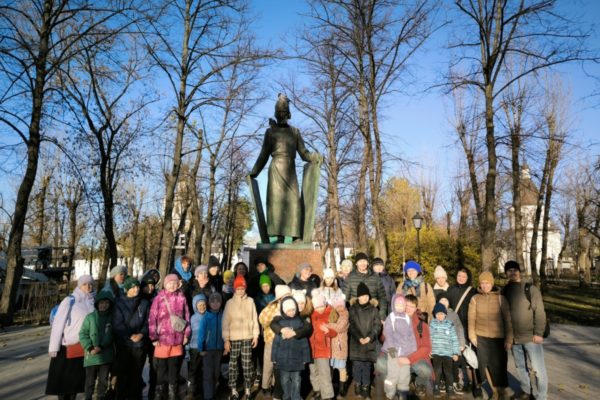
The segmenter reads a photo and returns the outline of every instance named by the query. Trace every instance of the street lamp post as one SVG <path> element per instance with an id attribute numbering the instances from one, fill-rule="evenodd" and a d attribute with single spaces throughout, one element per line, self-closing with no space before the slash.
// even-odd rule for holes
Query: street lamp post
<path id="1" fill-rule="evenodd" d="M 417 260 L 419 264 L 421 263 L 420 254 L 420 230 L 422 226 L 422 223 L 423 219 L 420 215 L 419 212 L 415 212 L 417 213 L 412 217 L 413 224 L 417 232 Z"/>

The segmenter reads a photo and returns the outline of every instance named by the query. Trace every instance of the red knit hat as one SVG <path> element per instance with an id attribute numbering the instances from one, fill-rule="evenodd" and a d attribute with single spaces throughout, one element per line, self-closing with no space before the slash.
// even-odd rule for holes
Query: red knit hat
<path id="1" fill-rule="evenodd" d="M 235 279 L 233 285 L 234 289 L 241 287 L 247 288 L 247 284 L 246 281 L 242 275 L 238 275 Z"/>

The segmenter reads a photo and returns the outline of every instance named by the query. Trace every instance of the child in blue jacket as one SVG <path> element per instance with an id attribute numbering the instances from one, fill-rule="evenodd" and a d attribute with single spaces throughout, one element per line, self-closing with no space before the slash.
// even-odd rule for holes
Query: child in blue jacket
<path id="1" fill-rule="evenodd" d="M 223 315 L 222 306 L 222 297 L 220 293 L 214 292 L 208 298 L 209 309 L 200 323 L 197 344 L 198 351 L 203 355 L 203 388 L 204 400 L 213 400 L 215 396 L 217 383 L 219 378 L 221 361 L 224 349 L 224 342 L 222 336 L 222 319 Z"/>

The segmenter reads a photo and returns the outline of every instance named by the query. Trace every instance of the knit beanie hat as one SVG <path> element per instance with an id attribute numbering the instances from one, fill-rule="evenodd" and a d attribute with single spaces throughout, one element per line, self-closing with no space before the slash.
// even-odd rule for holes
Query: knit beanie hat
<path id="1" fill-rule="evenodd" d="M 443 267 L 439 265 L 435 268 L 434 273 L 434 278 L 443 277 L 445 277 L 447 280 L 447 274 Z"/>
<path id="2" fill-rule="evenodd" d="M 84 284 L 93 284 L 93 279 L 91 275 L 83 275 L 79 277 L 78 280 L 77 286 L 81 286 Z"/>
<path id="3" fill-rule="evenodd" d="M 198 266 L 197 266 L 194 272 L 194 274 L 195 276 L 201 273 L 208 273 L 208 266 L 203 264 Z"/>
<path id="4" fill-rule="evenodd" d="M 441 303 L 437 303 L 434 307 L 433 312 L 433 316 L 436 316 L 437 314 L 437 313 L 441 312 L 447 315 L 447 311 L 446 307 L 442 304 Z"/>
<path id="5" fill-rule="evenodd" d="M 511 269 L 515 269 L 519 271 L 520 271 L 520 267 L 519 263 L 513 260 L 508 260 L 504 265 L 504 271 L 506 272 Z"/>
<path id="6" fill-rule="evenodd" d="M 234 276 L 234 272 L 230 270 L 225 270 L 223 274 L 223 279 L 224 283 L 226 283 Z"/>
<path id="7" fill-rule="evenodd" d="M 335 278 L 335 273 L 332 268 L 326 268 L 323 273 L 323 280 L 330 278 L 331 279 Z"/>
<path id="8" fill-rule="evenodd" d="M 325 307 L 326 305 L 326 299 L 324 295 L 319 292 L 315 292 L 312 297 L 312 301 L 314 308 Z"/>
<path id="9" fill-rule="evenodd" d="M 122 274 L 120 273 L 127 274 L 127 268 L 124 266 L 116 266 L 112 268 L 110 272 L 110 277 L 113 278 L 117 275 Z"/>
<path id="10" fill-rule="evenodd" d="M 308 268 L 312 269 L 312 267 L 309 263 L 305 262 L 300 264 L 297 267 L 296 271 L 299 275 L 304 269 Z"/>
<path id="11" fill-rule="evenodd" d="M 296 303 L 306 303 L 306 297 L 305 290 L 292 290 L 291 292 L 293 297 L 296 301 Z"/>
<path id="12" fill-rule="evenodd" d="M 494 278 L 491 272 L 487 271 L 482 272 L 479 277 L 479 282 L 485 281 L 490 283 L 493 284 L 494 282 Z"/>
<path id="13" fill-rule="evenodd" d="M 277 301 L 287 295 L 291 295 L 293 293 L 292 292 L 289 286 L 280 284 L 275 286 L 275 297 Z"/>
<path id="14" fill-rule="evenodd" d="M 165 288 L 166 287 L 168 283 L 172 281 L 179 282 L 179 277 L 175 274 L 169 274 L 165 277 L 163 285 L 164 284 Z"/>
<path id="15" fill-rule="evenodd" d="M 243 276 L 239 275 L 235 278 L 233 286 L 235 290 L 236 289 L 241 287 L 246 288 L 247 288 L 247 284 L 246 281 Z"/>
<path id="16" fill-rule="evenodd" d="M 357 288 L 357 297 L 360 297 L 364 295 L 368 295 L 370 298 L 370 292 L 368 287 L 364 282 L 360 282 Z"/>
<path id="17" fill-rule="evenodd" d="M 261 288 L 264 284 L 268 284 L 270 287 L 272 284 L 272 282 L 268 274 L 261 274 L 259 280 L 259 285 Z"/>
<path id="18" fill-rule="evenodd" d="M 407 270 L 413 269 L 417 271 L 418 273 L 422 273 L 422 270 L 420 264 L 414 261 L 408 261 L 404 266 L 404 271 L 405 273 L 409 271 Z"/>
<path id="19" fill-rule="evenodd" d="M 297 308 L 296 303 L 293 298 L 287 298 L 283 300 L 282 305 L 282 309 L 284 313 L 291 309 L 296 310 Z"/>
<path id="20" fill-rule="evenodd" d="M 368 257 L 365 253 L 361 252 L 360 252 L 356 254 L 355 258 L 355 262 L 358 263 L 358 261 L 362 260 L 366 260 L 368 263 Z"/>
<path id="21" fill-rule="evenodd" d="M 379 257 L 377 257 L 373 260 L 372 264 L 373 266 L 376 265 L 385 265 L 385 263 L 383 259 Z"/>
<path id="22" fill-rule="evenodd" d="M 445 291 L 440 291 L 436 296 L 436 302 L 440 303 L 440 300 L 445 298 L 449 303 L 449 297 L 447 292 Z"/>
<path id="23" fill-rule="evenodd" d="M 139 282 L 136 278 L 129 276 L 125 279 L 124 283 L 124 287 L 125 291 L 127 291 L 132 288 L 136 286 L 138 286 L 139 288 L 140 284 Z"/>

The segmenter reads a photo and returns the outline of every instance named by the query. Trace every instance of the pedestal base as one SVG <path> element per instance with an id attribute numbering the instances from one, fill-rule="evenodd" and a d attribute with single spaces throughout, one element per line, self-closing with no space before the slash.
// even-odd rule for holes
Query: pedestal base
<path id="1" fill-rule="evenodd" d="M 249 249 L 249 262 L 253 272 L 255 272 L 255 261 L 259 256 L 264 258 L 275 268 L 275 273 L 288 283 L 293 279 L 297 266 L 304 262 L 308 262 L 312 267 L 315 274 L 322 276 L 322 258 L 320 250 L 316 250 L 310 246 L 278 245 L 261 245 L 258 249 Z"/>

